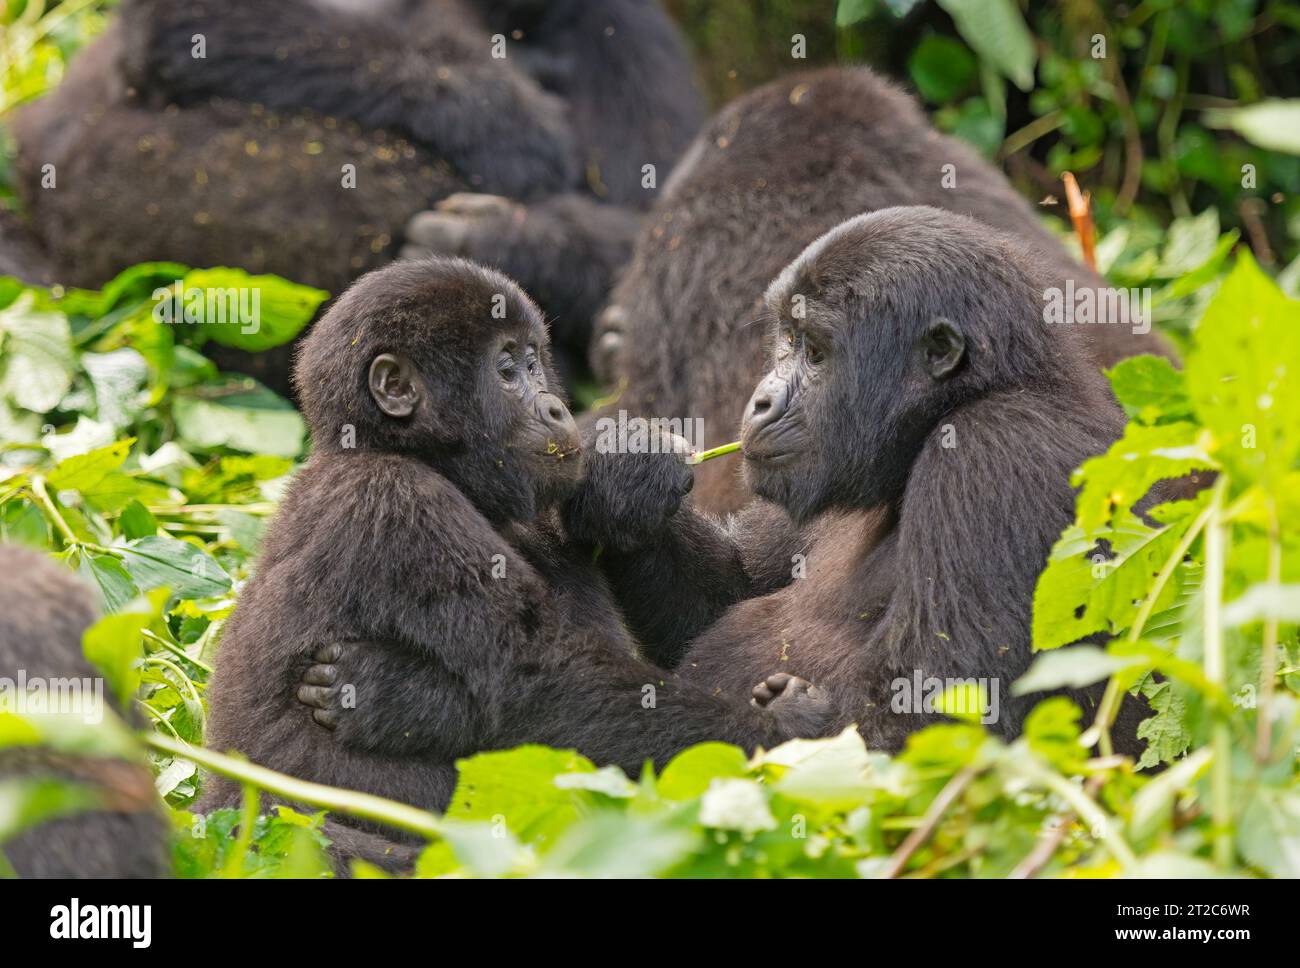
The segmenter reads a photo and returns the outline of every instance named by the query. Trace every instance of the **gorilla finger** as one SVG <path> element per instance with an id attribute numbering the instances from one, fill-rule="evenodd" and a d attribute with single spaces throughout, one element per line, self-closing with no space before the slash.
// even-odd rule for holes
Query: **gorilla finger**
<path id="1" fill-rule="evenodd" d="M 319 647 L 314 654 L 314 658 L 317 663 L 330 664 L 338 661 L 342 656 L 343 650 L 341 645 L 337 643 L 332 643 Z"/>
<path id="2" fill-rule="evenodd" d="M 333 686 L 337 678 L 337 668 L 331 665 L 316 664 L 308 668 L 302 679 L 304 683 L 314 686 Z"/>
<path id="3" fill-rule="evenodd" d="M 425 211 L 417 214 L 407 224 L 406 237 L 412 243 L 427 247 L 438 253 L 461 253 L 470 234 L 470 223 L 461 216 L 435 211 Z"/>
<path id="4" fill-rule="evenodd" d="M 296 696 L 301 703 L 321 709 L 326 709 L 331 705 L 335 690 L 331 688 L 313 685 L 300 685 L 297 690 Z"/>
<path id="5" fill-rule="evenodd" d="M 752 695 L 754 703 L 761 706 L 766 706 L 774 698 L 774 693 L 769 689 L 765 683 L 761 683 L 752 688 Z"/>
<path id="6" fill-rule="evenodd" d="M 515 209 L 521 207 L 511 200 L 502 196 L 483 193 L 459 192 L 448 196 L 437 203 L 436 208 L 439 211 L 475 217 L 490 215 L 503 215 L 512 213 Z"/>
<path id="7" fill-rule="evenodd" d="M 326 729 L 332 731 L 336 729 L 338 724 L 338 719 L 336 711 L 316 709 L 312 713 L 312 717 L 315 722 Z"/>
<path id="8" fill-rule="evenodd" d="M 764 680 L 764 684 L 774 692 L 782 692 L 794 677 L 786 673 L 777 673 L 769 676 Z"/>

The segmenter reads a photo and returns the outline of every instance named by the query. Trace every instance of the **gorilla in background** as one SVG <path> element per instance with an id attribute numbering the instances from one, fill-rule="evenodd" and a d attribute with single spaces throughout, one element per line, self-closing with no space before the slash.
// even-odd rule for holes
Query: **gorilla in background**
<path id="1" fill-rule="evenodd" d="M 964 214 L 1023 241 L 1046 260 L 1052 287 L 1072 277 L 1078 286 L 1103 285 L 1099 277 L 1075 262 L 1000 172 L 960 141 L 937 133 L 911 98 L 864 67 L 795 74 L 759 88 L 722 109 L 685 153 L 638 238 L 634 256 L 599 321 L 592 354 L 596 374 L 625 389 L 605 411 L 624 410 L 635 417 L 704 418 L 709 447 L 732 439 L 746 400 L 766 364 L 765 350 L 754 329 L 766 285 L 814 239 L 853 215 L 899 205 L 928 205 Z M 694 497 L 698 505 L 719 512 L 737 510 L 750 499 L 734 463 L 719 460 L 699 467 Z M 1159 336 L 1135 336 L 1128 327 L 1102 325 L 1083 328 L 1093 357 L 1104 366 L 1138 352 L 1170 353 Z M 956 187 L 944 188 L 944 165 L 951 165 Z"/>
<path id="2" fill-rule="evenodd" d="M 578 544 L 602 545 L 601 564 L 632 629 L 651 658 L 705 689 L 738 698 L 773 667 L 810 681 L 829 694 L 835 709 L 831 731 L 855 721 L 872 749 L 898 750 L 908 735 L 937 717 L 894 706 L 896 683 L 922 678 L 994 680 L 1001 708 L 991 729 L 1013 738 L 1037 696 L 1011 697 L 1010 685 L 1031 663 L 1031 605 L 1036 581 L 1054 542 L 1073 518 L 1072 470 L 1120 437 L 1125 421 L 1081 328 L 1044 322 L 1041 292 L 1058 277 L 1060 266 L 973 219 L 926 207 L 887 209 L 848 220 L 811 244 L 767 289 L 764 312 L 773 362 L 745 409 L 741 438 L 746 483 L 759 498 L 724 522 L 681 502 L 691 472 L 671 454 L 593 454 L 584 488 L 566 509 L 567 531 Z M 1116 730 L 1117 748 L 1134 753 L 1143 703 L 1128 702 Z M 1090 714 L 1101 694 L 1089 689 L 1070 694 Z"/>
<path id="3" fill-rule="evenodd" d="M 167 847 L 168 829 L 151 773 L 141 757 L 140 762 L 72 754 L 34 746 L 11 746 L 0 750 L 0 782 L 45 779 L 74 782 L 87 788 L 98 802 L 84 811 L 49 819 L 0 844 L 0 852 L 20 877 L 95 878 L 162 877 L 171 871 Z M 22 672 L 28 680 L 91 680 L 101 678 L 82 654 L 82 634 L 97 618 L 90 590 L 65 569 L 34 549 L 0 544 L 0 572 L 6 576 L 0 584 L 0 677 L 15 681 Z M 109 690 L 104 692 L 106 714 L 126 717 Z"/>
<path id="4" fill-rule="evenodd" d="M 75 59 L 61 86 L 15 116 L 20 191 L 35 234 L 50 256 L 58 282 L 94 287 L 133 263 L 165 259 L 274 273 L 339 294 L 352 279 L 396 257 L 411 217 L 452 195 L 451 208 L 417 220 L 420 244 L 463 250 L 506 268 L 547 301 L 559 342 L 578 360 L 586 355 L 591 318 L 608 293 L 614 271 L 629 257 L 639 215 L 655 193 L 641 185 L 644 164 L 665 173 L 699 125 L 700 110 L 686 56 L 672 23 L 651 0 L 579 0 L 496 2 L 485 0 L 285 0 L 272 5 L 248 0 L 126 0 L 115 23 Z M 223 348 L 223 361 L 284 390 L 290 353 L 284 347 L 253 359 Z M 492 57 L 493 33 L 506 34 L 505 59 Z M 467 192 L 500 194 L 528 204 L 462 194 Z M 197 34 L 204 38 L 204 57 L 194 57 Z"/>
<path id="5" fill-rule="evenodd" d="M 207 745 L 298 777 L 375 793 L 434 810 L 446 807 L 454 790 L 456 758 L 531 742 L 577 750 L 600 764 L 616 764 L 635 777 L 647 759 L 660 766 L 686 746 L 714 738 L 749 748 L 820 733 L 828 708 L 820 692 L 787 676 L 772 684 L 762 703 L 719 697 L 640 660 L 588 551 L 563 545 L 555 509 L 582 477 L 578 429 L 559 394 L 541 314 L 514 282 L 460 259 L 397 262 L 355 283 L 313 328 L 298 358 L 294 377 L 313 438 L 313 455 L 294 480 L 267 533 L 258 566 L 222 636 L 211 686 Z M 356 708 L 334 710 L 329 658 L 344 651 L 356 661 Z M 207 809 L 234 801 L 239 791 L 219 778 L 203 800 Z"/>

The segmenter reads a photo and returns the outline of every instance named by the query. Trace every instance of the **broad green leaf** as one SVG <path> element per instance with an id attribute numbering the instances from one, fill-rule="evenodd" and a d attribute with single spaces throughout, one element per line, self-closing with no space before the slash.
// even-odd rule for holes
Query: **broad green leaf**
<path id="1" fill-rule="evenodd" d="M 1204 122 L 1211 127 L 1232 129 L 1249 141 L 1263 148 L 1300 155 L 1300 99 L 1268 99 L 1258 103 L 1238 108 L 1213 109 L 1205 112 Z"/>
<path id="2" fill-rule="evenodd" d="M 690 747 L 677 755 L 667 764 L 657 782 L 657 789 L 660 796 L 670 800 L 688 800 L 702 795 L 714 778 L 722 777 L 744 777 L 748 770 L 748 759 L 742 750 L 729 744 L 710 742 Z"/>
<path id="3" fill-rule="evenodd" d="M 1249 480 L 1264 477 L 1275 481 L 1293 468 L 1300 450 L 1300 338 L 1300 302 L 1286 297 L 1272 280 L 1260 270 L 1249 254 L 1244 251 L 1209 305 L 1195 333 L 1195 345 L 1186 362 L 1187 384 L 1201 422 L 1215 434 L 1216 452 Z"/>
<path id="4" fill-rule="evenodd" d="M 1236 828 L 1238 846 L 1247 861 L 1276 877 L 1295 878 L 1300 877 L 1300 789 L 1259 786 Z"/>
<path id="5" fill-rule="evenodd" d="M 149 378 L 149 366 L 144 357 L 133 348 L 124 347 L 105 353 L 83 353 L 80 360 L 94 388 L 97 405 L 96 414 L 99 420 L 107 423 L 120 430 L 127 427 L 140 411 L 142 403 L 142 392 Z"/>
<path id="6" fill-rule="evenodd" d="M 1110 558 L 1097 550 L 1097 537 L 1088 535 L 1076 525 L 1067 528 L 1053 549 L 1047 567 L 1040 576 L 1034 595 L 1032 628 L 1034 650 L 1053 649 L 1074 643 L 1097 633 L 1116 634 L 1130 626 L 1149 591 L 1151 580 L 1163 567 L 1192 521 L 1157 529 L 1149 528 L 1138 523 L 1101 534 L 1109 544 Z M 1176 581 L 1167 583 L 1154 608 L 1168 607 L 1177 593 Z"/>
<path id="7" fill-rule="evenodd" d="M 172 301 L 170 311 L 175 314 L 181 309 L 185 322 L 201 325 L 204 337 L 220 344 L 252 352 L 259 352 L 291 341 L 311 320 L 328 293 L 321 290 L 295 284 L 273 275 L 251 275 L 238 268 L 194 269 L 185 276 L 179 298 Z M 180 322 L 180 316 L 173 315 L 172 321 Z"/>
<path id="8" fill-rule="evenodd" d="M 173 402 L 173 413 L 181 439 L 193 448 L 203 450 L 226 447 L 250 453 L 264 453 L 281 457 L 296 457 L 302 452 L 306 427 L 300 415 L 287 401 L 251 380 L 247 380 L 248 390 L 242 390 L 235 386 L 199 388 L 202 393 L 177 395 Z"/>
<path id="9" fill-rule="evenodd" d="M 509 830 L 501 830 L 494 823 L 457 821 L 449 818 L 443 825 L 442 835 L 453 851 L 457 860 L 471 873 L 488 877 L 500 876 L 531 863 L 530 855 Z"/>
<path id="10" fill-rule="evenodd" d="M 1180 477 L 1196 470 L 1216 468 L 1217 464 L 1205 451 L 1198 428 L 1189 421 L 1151 427 L 1130 423 L 1121 439 L 1113 444 L 1106 454 L 1088 459 L 1074 475 L 1073 484 L 1083 484 L 1077 500 L 1078 527 L 1093 534 L 1110 524 L 1131 525 L 1138 521 L 1131 509 L 1158 481 Z"/>
<path id="11" fill-rule="evenodd" d="M 209 598 L 222 596 L 230 590 L 231 578 L 201 547 L 161 534 L 131 542 L 120 549 L 123 554 L 123 563 L 141 589 L 145 591 L 161 587 L 169 589 L 180 598 Z"/>
<path id="12" fill-rule="evenodd" d="M 908 59 L 909 75 L 923 97 L 935 104 L 946 104 L 954 100 L 968 89 L 976 78 L 978 66 L 975 58 L 967 48 L 957 40 L 931 33 L 923 38 Z"/>
<path id="13" fill-rule="evenodd" d="M 542 866 L 542 874 L 587 877 L 645 878 L 659 875 L 688 857 L 702 837 L 701 833 L 686 828 L 667 817 L 645 816 L 602 811 L 565 831 L 555 846 L 546 852 Z"/>
<path id="14" fill-rule="evenodd" d="M 126 438 L 104 447 L 60 461 L 49 474 L 47 480 L 49 486 L 56 491 L 71 490 L 84 492 L 92 490 L 103 482 L 108 475 L 123 465 L 136 438 Z"/>
<path id="15" fill-rule="evenodd" d="M 560 789 L 554 782 L 557 776 L 579 772 L 594 772 L 596 766 L 573 750 L 557 750 L 535 745 L 528 745 L 507 751 L 483 753 L 457 762 L 459 778 L 454 797 L 446 815 L 449 819 L 501 821 L 525 843 L 552 842 L 559 833 L 579 818 L 595 800 L 585 791 Z"/>
<path id="16" fill-rule="evenodd" d="M 1143 685 L 1142 693 L 1152 707 L 1154 715 L 1142 721 L 1137 727 L 1137 738 L 1147 740 L 1147 745 L 1137 763 L 1138 769 L 1151 769 L 1163 763 L 1171 763 L 1187 750 L 1192 739 L 1185 722 L 1185 702 L 1169 681 L 1159 682 L 1149 681 Z"/>
<path id="17" fill-rule="evenodd" d="M 1036 656 L 1029 670 L 1012 684 L 1012 696 L 1018 696 L 1064 688 L 1078 689 L 1106 679 L 1121 669 L 1141 663 L 1139 658 L 1110 655 L 1098 646 L 1084 644 L 1054 649 Z"/>
<path id="18" fill-rule="evenodd" d="M 139 596 L 140 590 L 130 574 L 115 556 L 85 552 L 78 554 L 78 571 L 98 592 L 102 608 L 109 613 L 118 611 Z"/>
<path id="19" fill-rule="evenodd" d="M 569 790 L 582 790 L 602 794 L 615 799 L 627 799 L 635 796 L 639 788 L 616 766 L 607 766 L 592 772 L 580 772 L 557 775 L 553 781 L 558 788 Z"/>
<path id="20" fill-rule="evenodd" d="M 10 306 L 0 311 L 0 394 L 7 397 L 20 407 L 36 413 L 44 413 L 54 409 L 72 385 L 72 374 L 75 363 L 68 320 L 62 313 L 35 310 L 31 293 L 25 293 Z"/>
<path id="21" fill-rule="evenodd" d="M 1167 239 L 1159 266 L 1156 271 L 1159 276 L 1169 278 L 1180 276 L 1201 266 L 1214 256 L 1219 240 L 1219 217 L 1216 209 L 1210 208 L 1195 216 L 1186 216 L 1175 219 L 1168 229 Z"/>
<path id="22" fill-rule="evenodd" d="M 130 540 L 134 540 L 155 535 L 158 529 L 158 523 L 152 514 L 139 501 L 133 500 L 123 508 L 118 520 L 118 524 L 124 537 Z"/>
<path id="23" fill-rule="evenodd" d="M 882 765 L 882 759 L 868 752 L 861 736 L 854 727 L 849 727 L 836 736 L 819 740 L 792 740 L 764 754 L 760 761 L 765 767 L 786 767 L 773 787 L 786 798 L 834 809 L 849 809 L 861 805 L 873 788 L 873 771 Z"/>
<path id="24" fill-rule="evenodd" d="M 939 0 L 939 5 L 949 13 L 961 35 L 980 56 L 994 65 L 1024 92 L 1032 89 L 1037 58 L 1033 40 L 1019 8 L 1013 0 Z"/>
<path id="25" fill-rule="evenodd" d="M 1150 355 L 1139 355 L 1122 360 L 1106 373 L 1116 396 L 1128 415 L 1148 424 L 1161 420 L 1186 419 L 1192 415 L 1192 406 L 1185 387 L 1183 375 L 1166 358 Z"/>
<path id="26" fill-rule="evenodd" d="M 83 634 L 83 651 L 87 659 L 103 673 L 121 706 L 127 709 L 140 684 L 140 662 L 144 657 L 142 631 L 152 623 L 154 616 L 151 612 L 143 609 L 145 600 L 137 599 L 141 608 L 107 615 L 97 621 Z"/>

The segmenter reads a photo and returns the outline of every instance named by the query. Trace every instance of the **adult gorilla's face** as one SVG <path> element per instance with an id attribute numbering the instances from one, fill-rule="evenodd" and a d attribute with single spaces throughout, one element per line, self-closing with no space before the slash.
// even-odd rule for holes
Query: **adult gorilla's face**
<path id="1" fill-rule="evenodd" d="M 861 234 L 841 227 L 814 243 L 770 288 L 766 307 L 773 320 L 773 366 L 752 394 L 741 426 L 747 483 L 756 494 L 780 504 L 798 521 L 830 508 L 872 508 L 901 498 L 913 459 L 946 412 L 964 396 L 961 379 L 967 344 L 960 326 L 939 313 L 948 294 L 905 284 L 892 272 L 881 272 L 880 259 L 865 258 Z"/>

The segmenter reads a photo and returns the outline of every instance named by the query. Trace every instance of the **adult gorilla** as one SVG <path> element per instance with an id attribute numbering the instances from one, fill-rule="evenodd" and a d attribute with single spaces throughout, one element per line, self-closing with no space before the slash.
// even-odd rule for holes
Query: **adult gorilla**
<path id="1" fill-rule="evenodd" d="M 721 111 L 688 149 L 638 239 L 634 257 L 600 321 L 592 356 L 596 371 L 624 390 L 607 409 L 645 417 L 704 418 L 709 447 L 732 439 L 746 400 L 768 361 L 755 329 L 766 285 L 814 239 L 856 214 L 899 205 L 927 205 L 967 215 L 1026 243 L 1047 262 L 1052 287 L 1072 277 L 1079 286 L 1102 285 L 1102 279 L 1076 263 L 1002 175 L 964 143 L 937 133 L 912 99 L 865 68 L 824 70 L 783 78 L 745 95 Z M 739 509 L 751 498 L 732 462 L 714 461 L 698 471 L 694 500 L 702 507 L 719 512 Z M 1136 335 L 1128 326 L 1084 326 L 1087 346 L 1096 362 L 1107 364 L 1141 351 L 1168 354 L 1168 347 L 1154 334 Z"/>

